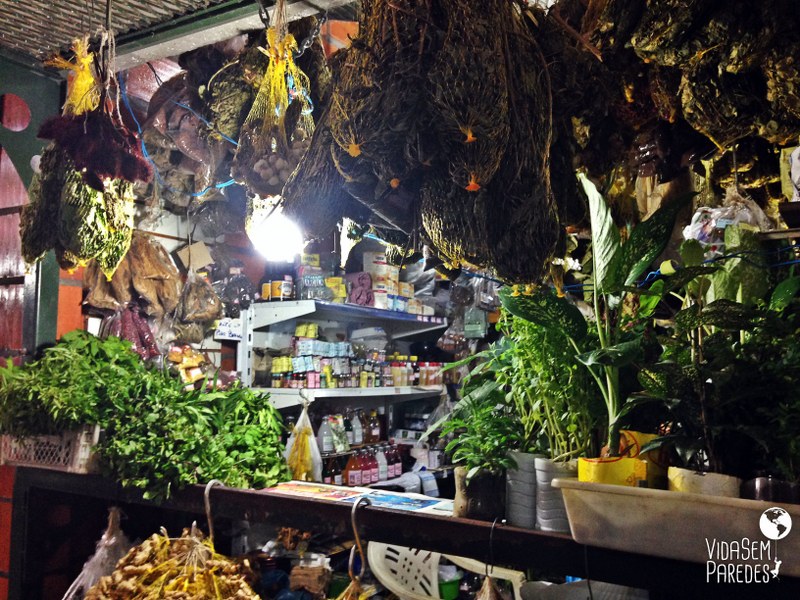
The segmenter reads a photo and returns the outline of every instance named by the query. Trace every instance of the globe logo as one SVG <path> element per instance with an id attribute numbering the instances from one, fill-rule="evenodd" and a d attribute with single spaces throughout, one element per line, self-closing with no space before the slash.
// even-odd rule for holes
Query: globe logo
<path id="1" fill-rule="evenodd" d="M 775 541 L 781 540 L 787 536 L 791 530 L 792 526 L 792 519 L 790 514 L 782 508 L 778 507 L 773 507 L 765 510 L 760 517 L 759 525 L 762 533 L 768 539 Z"/>

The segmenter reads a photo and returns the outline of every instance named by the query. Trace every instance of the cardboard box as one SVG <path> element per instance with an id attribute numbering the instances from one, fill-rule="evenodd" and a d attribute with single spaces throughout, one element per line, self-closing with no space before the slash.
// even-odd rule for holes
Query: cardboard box
<path id="1" fill-rule="evenodd" d="M 177 251 L 178 257 L 185 268 L 189 271 L 195 271 L 214 263 L 214 261 L 210 254 L 206 245 L 201 241 L 185 247 Z"/>
<path id="2" fill-rule="evenodd" d="M 374 308 L 386 310 L 391 310 L 391 307 L 389 303 L 389 294 L 384 291 L 373 291 L 373 304 Z"/>
<path id="3" fill-rule="evenodd" d="M 383 265 L 387 264 L 385 253 L 381 252 L 363 252 L 363 260 L 364 270 L 368 272 L 368 265 Z"/>
<path id="4" fill-rule="evenodd" d="M 414 288 L 413 284 L 406 282 L 399 282 L 399 295 L 409 299 L 414 298 Z"/>

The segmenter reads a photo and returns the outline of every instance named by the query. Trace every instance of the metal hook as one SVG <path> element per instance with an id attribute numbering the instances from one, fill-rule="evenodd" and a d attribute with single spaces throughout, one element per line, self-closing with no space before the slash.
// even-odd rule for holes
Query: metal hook
<path id="1" fill-rule="evenodd" d="M 493 521 L 490 531 L 489 540 L 488 560 L 485 566 L 485 576 L 490 578 L 490 567 L 492 572 L 494 567 L 493 542 L 494 533 L 496 525 L 500 517 L 496 517 Z"/>
<path id="2" fill-rule="evenodd" d="M 351 512 L 351 524 L 355 540 L 355 544 L 351 549 L 348 565 L 348 572 L 351 580 L 360 582 L 365 573 L 366 567 L 366 556 L 364 552 L 360 536 L 358 531 L 357 520 L 357 511 L 360 506 L 369 506 L 373 503 L 367 498 L 363 496 L 354 502 Z M 358 551 L 361 561 L 361 569 L 358 575 L 354 575 L 354 563 L 356 550 Z"/>
<path id="3" fill-rule="evenodd" d="M 266 30 L 270 27 L 270 20 L 269 13 L 267 9 L 265 0 L 256 0 L 258 7 L 258 11 L 259 17 L 263 24 Z"/>
<path id="4" fill-rule="evenodd" d="M 213 546 L 214 536 L 213 519 L 211 514 L 210 491 L 215 486 L 219 486 L 224 487 L 224 484 L 220 480 L 213 479 L 207 483 L 204 492 L 204 504 L 209 532 L 209 538 Z"/>

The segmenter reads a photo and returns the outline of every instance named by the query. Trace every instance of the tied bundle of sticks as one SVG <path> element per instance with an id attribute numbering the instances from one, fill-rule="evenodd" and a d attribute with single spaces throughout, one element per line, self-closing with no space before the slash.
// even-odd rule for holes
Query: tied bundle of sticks
<path id="1" fill-rule="evenodd" d="M 310 95 L 310 82 L 295 61 L 298 44 L 293 34 L 289 32 L 286 14 L 286 0 L 278 0 L 275 5 L 273 20 L 274 24 L 266 29 L 266 46 L 257 48 L 268 58 L 266 70 L 258 82 L 256 94 L 241 130 L 231 172 L 234 178 L 255 193 L 264 196 L 278 194 L 305 151 L 314 129 L 312 113 L 314 108 Z"/>

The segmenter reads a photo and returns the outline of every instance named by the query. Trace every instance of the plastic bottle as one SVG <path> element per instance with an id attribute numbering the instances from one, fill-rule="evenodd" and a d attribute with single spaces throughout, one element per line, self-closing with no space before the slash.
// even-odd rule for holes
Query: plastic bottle
<path id="1" fill-rule="evenodd" d="M 364 433 L 361 421 L 357 414 L 352 414 L 350 421 L 352 430 L 353 438 L 352 445 L 362 445 L 364 442 Z"/>
<path id="2" fill-rule="evenodd" d="M 406 386 L 410 386 L 414 385 L 414 371 L 411 360 L 407 360 L 405 364 L 406 372 Z"/>
<path id="3" fill-rule="evenodd" d="M 321 453 L 329 453 L 333 451 L 333 440 L 332 431 L 329 424 L 329 417 L 327 414 L 323 419 L 317 433 L 317 443 Z"/>
<path id="4" fill-rule="evenodd" d="M 388 462 L 385 453 L 384 448 L 386 448 L 382 445 L 377 448 L 375 453 L 375 457 L 377 461 L 378 465 L 378 477 L 379 481 L 385 481 L 389 478 L 388 473 Z"/>
<path id="5" fill-rule="evenodd" d="M 410 360 L 413 374 L 412 379 L 410 385 L 416 386 L 420 386 L 420 369 L 418 360 L 418 356 L 410 356 Z"/>
<path id="6" fill-rule="evenodd" d="M 364 410 L 358 408 L 358 417 L 360 420 L 363 434 L 362 441 L 363 444 L 371 443 L 371 440 L 369 426 L 369 420 Z"/>
<path id="7" fill-rule="evenodd" d="M 381 432 L 380 423 L 377 412 L 374 408 L 371 412 L 369 422 L 369 443 L 375 443 L 381 440 Z"/>
<path id="8" fill-rule="evenodd" d="M 342 474 L 343 478 L 343 483 L 348 486 L 358 486 L 362 485 L 362 470 L 361 463 L 359 459 L 358 452 L 353 452 L 350 457 Z"/>

